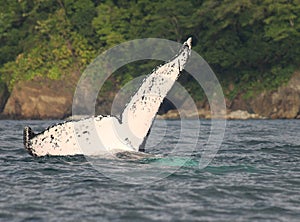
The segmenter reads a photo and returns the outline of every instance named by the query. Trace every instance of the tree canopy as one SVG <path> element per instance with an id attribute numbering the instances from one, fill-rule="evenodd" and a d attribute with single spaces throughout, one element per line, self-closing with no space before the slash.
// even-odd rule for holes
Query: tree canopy
<path id="1" fill-rule="evenodd" d="M 203 0 L 160 1 L 138 0 L 133 1 L 125 0 L 14 0 L 1 0 L 0 6 L 0 76 L 2 81 L 11 89 L 16 82 L 25 79 L 33 79 L 38 76 L 47 77 L 51 79 L 59 79 L 67 76 L 75 72 L 81 72 L 92 60 L 97 54 L 119 43 L 129 40 L 151 37 L 163 38 L 181 42 L 191 35 L 194 40 L 194 48 L 213 68 L 222 82 L 226 83 L 234 83 L 237 88 L 250 89 L 277 87 L 289 78 L 292 72 L 300 66 L 300 0 Z M 119 74 L 127 77 L 122 80 L 130 79 L 131 75 L 129 67 Z M 185 83 L 193 89 L 191 78 L 184 78 Z"/>

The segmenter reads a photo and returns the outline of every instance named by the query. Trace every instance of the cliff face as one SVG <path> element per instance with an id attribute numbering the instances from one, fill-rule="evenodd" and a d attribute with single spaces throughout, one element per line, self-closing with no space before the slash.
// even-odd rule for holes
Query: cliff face
<path id="1" fill-rule="evenodd" d="M 3 109 L 2 115 L 10 118 L 33 119 L 60 119 L 65 117 L 71 115 L 73 99 L 73 92 L 76 84 L 74 80 L 73 83 L 61 81 L 45 80 L 37 80 L 28 82 L 21 82 L 16 84 L 9 97 L 7 89 L 0 90 L 0 113 Z M 245 99 L 242 94 L 239 95 L 231 101 L 227 101 L 227 105 L 229 112 L 227 118 L 232 119 L 258 118 L 262 117 L 267 118 L 300 118 L 300 72 L 296 72 L 287 84 L 278 88 L 277 90 L 270 91 L 266 91 L 259 93 L 254 97 L 249 99 Z M 95 110 L 97 114 L 109 114 L 111 110 L 111 106 L 114 96 L 114 92 L 109 92 L 108 94 L 97 99 L 97 103 Z M 201 118 L 210 118 L 209 106 L 200 106 L 203 108 L 198 111 Z M 83 109 L 85 106 L 84 101 L 82 103 Z"/>
<path id="2" fill-rule="evenodd" d="M 293 76 L 286 86 L 283 86 L 274 92 L 266 93 L 257 99 L 253 104 L 257 111 L 257 112 L 261 112 L 265 115 L 271 118 L 294 118 L 299 117 L 300 111 L 300 71 Z M 270 108 L 266 108 L 268 97 L 271 101 Z M 258 109 L 260 102 L 262 102 L 262 109 Z"/>
<path id="3" fill-rule="evenodd" d="M 300 118 L 300 72 L 296 72 L 287 84 L 280 87 L 276 90 L 270 91 L 265 91 L 258 94 L 254 97 L 250 99 L 244 99 L 242 95 L 237 96 L 232 102 L 230 106 L 230 110 L 244 110 L 250 113 L 254 113 L 260 116 L 273 119 L 281 118 L 285 119 L 286 118 L 290 119 L 293 118 Z"/>
<path id="4" fill-rule="evenodd" d="M 22 82 L 15 85 L 9 98 L 5 106 L 3 114 L 9 117 L 27 119 L 41 119 L 62 118 L 66 116 L 71 114 L 72 98 L 73 92 L 65 87 L 63 82 L 57 81 L 53 81 L 45 80 L 43 81 L 38 81 Z"/>

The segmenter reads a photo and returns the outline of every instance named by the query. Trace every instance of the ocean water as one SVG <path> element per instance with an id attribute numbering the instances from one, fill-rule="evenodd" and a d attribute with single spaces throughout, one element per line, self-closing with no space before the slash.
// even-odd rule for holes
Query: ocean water
<path id="1" fill-rule="evenodd" d="M 87 158 L 80 156 L 34 158 L 27 154 L 22 145 L 22 131 L 24 126 L 28 125 L 38 132 L 57 121 L 9 121 L 1 120 L 0 125 L 0 192 L 0 221 L 300 221 L 300 120 L 262 120 L 228 121 L 223 142 L 215 157 L 205 169 L 199 169 L 199 163 L 203 150 L 201 146 L 208 137 L 211 123 L 207 120 L 195 121 L 189 120 L 190 127 L 181 135 L 182 122 L 160 120 L 155 123 L 146 146 L 146 151 L 156 156 L 142 159 L 129 159 L 125 156 L 119 159 Z M 200 124 L 199 144 L 191 143 L 197 125 Z"/>

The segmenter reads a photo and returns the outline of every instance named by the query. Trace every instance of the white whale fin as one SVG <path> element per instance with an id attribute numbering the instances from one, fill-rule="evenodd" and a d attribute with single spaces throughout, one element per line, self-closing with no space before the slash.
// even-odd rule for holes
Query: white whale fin
<path id="1" fill-rule="evenodd" d="M 189 38 L 183 45 L 179 53 L 175 57 L 165 64 L 159 67 L 152 73 L 144 79 L 142 84 L 132 98 L 125 108 L 121 116 L 121 120 L 123 128 L 124 127 L 123 131 L 128 132 L 127 138 L 131 141 L 131 145 L 138 151 L 140 146 L 145 140 L 154 119 L 161 104 L 163 100 L 171 89 L 187 62 L 191 52 L 191 38 Z"/>
<path id="2" fill-rule="evenodd" d="M 24 128 L 23 140 L 25 148 L 31 155 L 36 156 L 54 155 L 58 156 L 84 154 L 89 155 L 99 155 L 116 154 L 122 152 L 135 152 L 142 150 L 153 121 L 161 103 L 176 81 L 187 62 L 191 52 L 191 37 L 183 45 L 178 54 L 168 62 L 158 68 L 145 78 L 142 84 L 126 106 L 119 119 L 113 116 L 100 116 L 88 118 L 77 121 L 71 121 L 57 124 L 48 128 L 42 132 L 35 135 L 29 126 Z"/>

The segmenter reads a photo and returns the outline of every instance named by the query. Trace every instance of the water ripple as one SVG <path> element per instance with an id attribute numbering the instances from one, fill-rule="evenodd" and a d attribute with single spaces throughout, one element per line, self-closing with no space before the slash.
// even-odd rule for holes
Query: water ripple
<path id="1" fill-rule="evenodd" d="M 103 170 L 97 171 L 84 156 L 54 157 L 33 158 L 27 154 L 23 147 L 22 140 L 22 130 L 25 125 L 31 125 L 38 131 L 50 125 L 55 121 L 1 121 L 0 126 L 0 178 L 1 182 L 0 205 L 0 221 L 298 221 L 300 217 L 300 122 L 296 120 L 254 120 L 250 121 L 228 121 L 224 143 L 216 156 L 206 169 L 198 169 L 199 159 L 203 151 L 201 146 L 191 154 L 183 152 L 189 145 L 187 136 L 179 152 L 169 155 L 178 139 L 180 122 L 172 121 L 164 139 L 160 144 L 150 148 L 147 152 L 159 154 L 162 157 L 135 161 L 99 159 L 99 165 Z M 123 179 L 130 179 L 132 169 L 137 169 L 146 174 L 145 179 L 151 167 L 156 167 L 157 172 L 162 174 L 175 171 L 166 178 L 151 183 L 137 184 L 122 183 L 109 175 L 120 175 L 128 173 Z M 201 120 L 201 137 L 203 141 L 207 138 L 210 127 L 210 121 Z M 159 135 L 159 130 L 152 132 L 152 139 Z"/>

